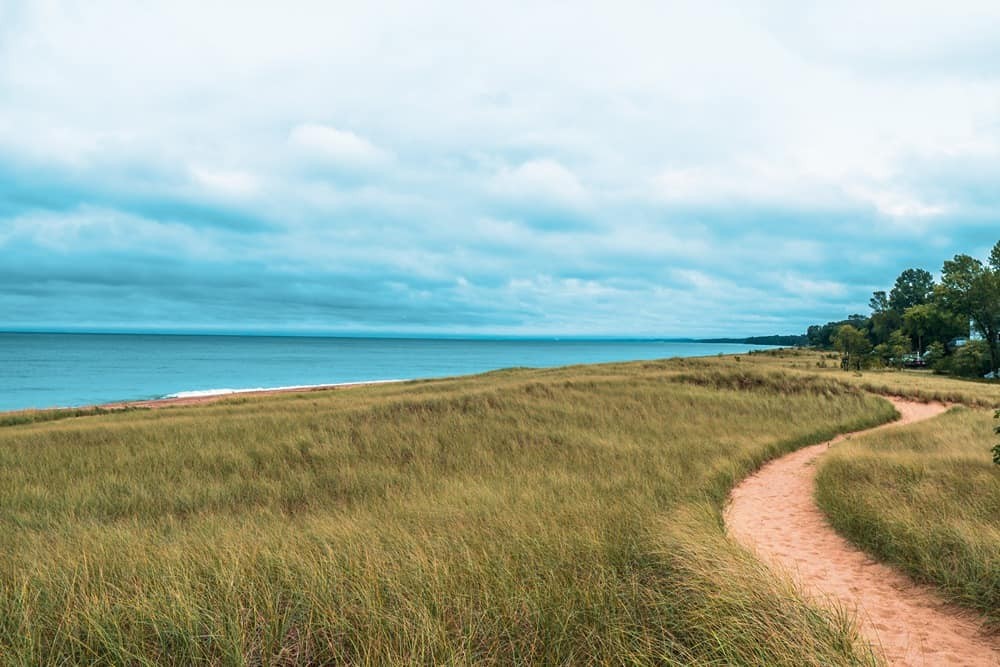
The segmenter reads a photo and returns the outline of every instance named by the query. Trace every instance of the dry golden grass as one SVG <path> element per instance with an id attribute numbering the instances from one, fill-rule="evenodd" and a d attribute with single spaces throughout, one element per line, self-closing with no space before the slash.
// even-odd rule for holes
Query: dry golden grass
<path id="1" fill-rule="evenodd" d="M 892 418 L 889 404 L 836 381 L 762 368 L 683 361 L 498 372 L 469 378 L 231 401 L 207 406 L 91 416 L 0 428 L 0 662 L 13 665 L 72 663 L 137 664 L 413 664 L 871 664 L 873 657 L 857 643 L 850 621 L 812 607 L 725 537 L 719 511 L 732 484 L 767 459 L 802 445 Z"/>
<path id="2" fill-rule="evenodd" d="M 895 395 L 922 401 L 935 401 L 987 408 L 1000 405 L 1000 382 L 981 380 L 960 379 L 936 374 L 926 370 L 867 370 L 860 372 L 846 372 L 840 369 L 840 354 L 804 349 L 784 349 L 737 356 L 740 362 L 734 362 L 735 357 L 730 356 L 698 360 L 692 362 L 731 368 L 733 363 L 740 363 L 741 367 L 759 371 L 778 372 L 828 378 L 881 395 Z"/>

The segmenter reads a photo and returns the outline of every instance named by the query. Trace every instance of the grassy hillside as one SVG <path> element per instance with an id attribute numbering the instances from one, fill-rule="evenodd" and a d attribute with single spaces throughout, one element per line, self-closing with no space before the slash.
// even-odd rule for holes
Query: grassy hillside
<path id="1" fill-rule="evenodd" d="M 896 395 L 922 401 L 939 401 L 963 404 L 967 406 L 989 408 L 1000 405 L 1000 383 L 983 380 L 969 380 L 934 374 L 926 370 L 866 370 L 862 372 L 846 372 L 840 369 L 840 353 L 800 349 L 782 349 L 741 355 L 738 363 L 730 356 L 700 360 L 699 363 L 722 368 L 733 368 L 736 362 L 745 370 L 789 373 L 798 376 L 823 377 L 881 395 Z"/>
<path id="2" fill-rule="evenodd" d="M 477 377 L 255 399 L 244 397 L 209 406 L 91 416 L 0 428 L 0 662 L 7 664 L 85 663 L 174 664 L 434 663 L 665 664 L 869 664 L 873 658 L 857 645 L 848 620 L 817 611 L 724 536 L 719 510 L 731 485 L 761 462 L 800 445 L 892 418 L 891 405 L 832 380 L 691 361 L 497 372 Z"/>
<path id="3" fill-rule="evenodd" d="M 825 457 L 818 474 L 817 499 L 837 529 L 856 543 L 884 560 L 900 566 L 916 579 L 936 583 L 951 598 L 986 615 L 1000 630 L 1000 469 L 992 463 L 989 450 L 995 440 L 992 416 L 988 411 L 956 408 L 941 418 L 902 429 L 873 434 L 839 445 Z"/>

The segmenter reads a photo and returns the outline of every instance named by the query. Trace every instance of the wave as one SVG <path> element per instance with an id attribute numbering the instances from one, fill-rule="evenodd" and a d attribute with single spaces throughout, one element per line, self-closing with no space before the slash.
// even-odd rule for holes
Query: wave
<path id="1" fill-rule="evenodd" d="M 164 395 L 161 399 L 177 399 L 196 398 L 245 393 L 270 392 L 290 391 L 316 389 L 404 382 L 404 379 L 388 379 L 322 384 L 243 388 L 222 388 L 182 391 Z"/>

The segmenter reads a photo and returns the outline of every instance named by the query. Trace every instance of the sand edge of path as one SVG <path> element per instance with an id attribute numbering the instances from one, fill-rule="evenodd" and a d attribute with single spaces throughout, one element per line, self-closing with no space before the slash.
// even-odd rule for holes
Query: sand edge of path
<path id="1" fill-rule="evenodd" d="M 807 447 L 771 461 L 738 484 L 732 491 L 724 515 L 727 533 L 774 569 L 790 574 L 802 590 L 822 604 L 831 602 L 857 614 L 860 632 L 893 665 L 1000 665 L 1000 639 L 982 634 L 982 622 L 975 614 L 949 604 L 932 588 L 915 583 L 895 568 L 876 561 L 835 532 L 813 499 L 817 460 L 831 446 L 848 438 L 880 429 L 901 426 L 937 416 L 949 409 L 946 405 L 918 403 L 898 398 L 889 398 L 902 417 L 889 424 L 854 433 L 841 435 L 830 441 Z"/>

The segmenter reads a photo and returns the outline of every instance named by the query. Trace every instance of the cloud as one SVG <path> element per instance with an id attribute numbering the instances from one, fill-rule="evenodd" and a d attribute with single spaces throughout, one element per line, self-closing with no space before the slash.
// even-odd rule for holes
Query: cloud
<path id="1" fill-rule="evenodd" d="M 964 0 L 957 8 L 931 3 L 882 2 L 876 5 L 853 0 L 828 6 L 798 3 L 782 3 L 781 11 L 775 11 L 771 19 L 775 36 L 801 52 L 835 66 L 853 68 L 868 75 L 916 78 L 954 78 L 956 74 L 974 77 L 998 74 L 997 57 L 1000 52 L 995 37 L 1000 25 L 1000 9 L 990 0 Z"/>
<path id="2" fill-rule="evenodd" d="M 305 155 L 318 160 L 345 167 L 370 168 L 383 164 L 388 161 L 389 155 L 364 138 L 354 133 L 319 124 L 303 124 L 294 127 L 289 136 L 289 143 Z"/>
<path id="3" fill-rule="evenodd" d="M 213 169 L 197 166 L 191 168 L 192 177 L 196 182 L 210 192 L 230 196 L 240 197 L 253 194 L 259 189 L 259 179 L 250 172 L 239 170 Z"/>
<path id="4" fill-rule="evenodd" d="M 523 163 L 514 168 L 503 168 L 492 179 L 489 189 L 497 195 L 516 202 L 541 204 L 574 209 L 583 208 L 588 203 L 588 194 L 574 173 L 555 160 L 547 159 L 535 159 Z"/>
<path id="5" fill-rule="evenodd" d="M 309 0 L 295 13 L 261 2 L 241 7 L 184 0 L 149 8 L 113 0 L 84 3 L 2 3 L 0 7 L 0 301 L 10 325 L 172 325 L 300 330 L 699 335 L 790 331 L 865 309 L 871 289 L 885 288 L 907 266 L 934 269 L 956 252 L 978 252 L 996 242 L 1000 140 L 995 3 L 962 0 L 943 9 L 920 3 L 813 6 L 787 1 L 719 9 L 705 5 L 577 3 L 571 12 L 560 4 L 404 3 L 340 6 Z"/>
<path id="6" fill-rule="evenodd" d="M 787 291 L 795 296 L 837 298 L 843 298 L 848 292 L 846 285 L 830 280 L 816 280 L 800 275 L 790 274 L 781 277 L 779 284 Z"/>
<path id="7" fill-rule="evenodd" d="M 853 189 L 852 193 L 859 199 L 870 202 L 881 215 L 891 218 L 906 221 L 907 224 L 913 224 L 923 218 L 938 218 L 947 212 L 947 208 L 940 204 L 932 204 L 922 201 L 914 195 L 898 191 L 881 191 L 863 187 Z"/>

